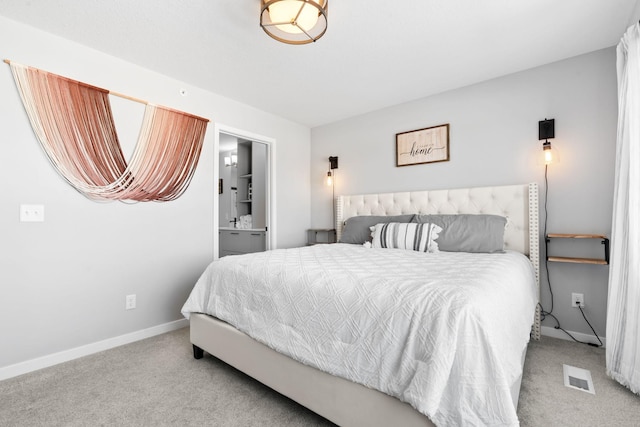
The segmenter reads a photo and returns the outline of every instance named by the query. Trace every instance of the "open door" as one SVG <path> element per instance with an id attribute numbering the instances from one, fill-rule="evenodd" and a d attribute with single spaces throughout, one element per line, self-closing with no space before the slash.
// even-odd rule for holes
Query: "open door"
<path id="1" fill-rule="evenodd" d="M 274 194 L 272 174 L 273 142 L 266 138 L 248 134 L 240 131 L 219 128 L 217 132 L 218 152 L 218 182 L 216 186 L 218 193 L 217 213 L 214 217 L 215 224 L 214 231 L 219 239 L 214 239 L 214 256 L 221 257 L 231 255 L 263 251 L 274 248 L 273 205 L 271 194 Z"/>

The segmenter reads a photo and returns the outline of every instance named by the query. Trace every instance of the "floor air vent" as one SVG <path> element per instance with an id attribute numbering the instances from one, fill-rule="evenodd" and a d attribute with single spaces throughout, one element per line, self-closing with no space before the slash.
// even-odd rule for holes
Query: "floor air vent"
<path id="1" fill-rule="evenodd" d="M 595 395 L 595 392 L 590 371 L 568 365 L 563 365 L 564 383 L 565 386 L 571 388 L 590 393 Z"/>

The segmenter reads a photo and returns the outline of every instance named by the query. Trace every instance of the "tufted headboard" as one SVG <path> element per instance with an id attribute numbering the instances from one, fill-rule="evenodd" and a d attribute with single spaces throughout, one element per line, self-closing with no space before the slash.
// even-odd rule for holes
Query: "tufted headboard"
<path id="1" fill-rule="evenodd" d="M 539 239 L 538 216 L 538 188 L 535 182 L 530 184 L 483 187 L 372 194 L 341 196 L 336 198 L 336 229 L 338 242 L 340 241 L 344 221 L 352 216 L 371 215 L 431 214 L 493 214 L 507 217 L 505 229 L 505 248 L 523 253 L 529 257 L 535 269 L 537 282 L 539 287 Z M 534 328 L 534 336 L 539 340 L 539 313 Z"/>
<path id="2" fill-rule="evenodd" d="M 374 194 L 343 196 L 338 197 L 336 202 L 336 228 L 338 241 L 340 240 L 344 221 L 350 217 L 364 215 L 436 214 L 493 214 L 507 217 L 507 224 L 505 228 L 505 248 L 523 253 L 528 256 L 532 255 L 532 249 L 538 250 L 538 209 L 537 184 L 533 184 L 486 187 Z M 535 230 L 530 229 L 534 226 Z"/>

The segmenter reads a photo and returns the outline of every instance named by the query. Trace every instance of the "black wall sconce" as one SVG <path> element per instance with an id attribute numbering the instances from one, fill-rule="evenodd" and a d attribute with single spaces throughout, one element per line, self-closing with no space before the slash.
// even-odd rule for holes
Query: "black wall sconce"
<path id="1" fill-rule="evenodd" d="M 333 223 L 332 227 L 335 227 L 335 209 L 336 211 L 335 202 L 335 184 L 333 175 L 333 171 L 338 168 L 338 156 L 329 156 L 329 170 L 327 174 L 327 178 L 326 182 L 328 186 L 331 186 L 332 190 L 332 205 Z"/>
<path id="2" fill-rule="evenodd" d="M 548 119 L 544 118 L 546 119 L 539 121 L 539 140 L 546 140 L 543 144 L 543 149 L 545 166 L 553 162 L 553 154 L 551 144 L 548 140 L 555 138 L 555 119 Z"/>
<path id="3" fill-rule="evenodd" d="M 328 186 L 333 186 L 333 176 L 332 171 L 338 168 L 338 157 L 336 156 L 330 156 L 329 159 L 329 170 L 327 174 L 327 178 L 326 182 Z"/>

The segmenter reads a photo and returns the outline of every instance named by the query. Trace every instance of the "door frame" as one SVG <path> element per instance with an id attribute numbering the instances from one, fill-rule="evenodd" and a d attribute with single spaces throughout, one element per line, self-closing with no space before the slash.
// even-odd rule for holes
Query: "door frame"
<path id="1" fill-rule="evenodd" d="M 260 143 L 264 143 L 267 147 L 267 160 L 266 207 L 266 249 L 268 250 L 277 248 L 276 213 L 276 188 L 275 184 L 276 158 L 276 140 L 273 138 L 228 126 L 222 124 L 214 123 L 214 155 L 215 159 L 214 166 L 214 186 L 216 190 L 220 176 L 219 163 L 219 159 L 220 133 L 230 135 L 242 139 L 249 140 Z M 213 228 L 214 238 L 213 253 L 214 259 L 219 259 L 219 198 L 214 190 L 213 219 Z"/>

